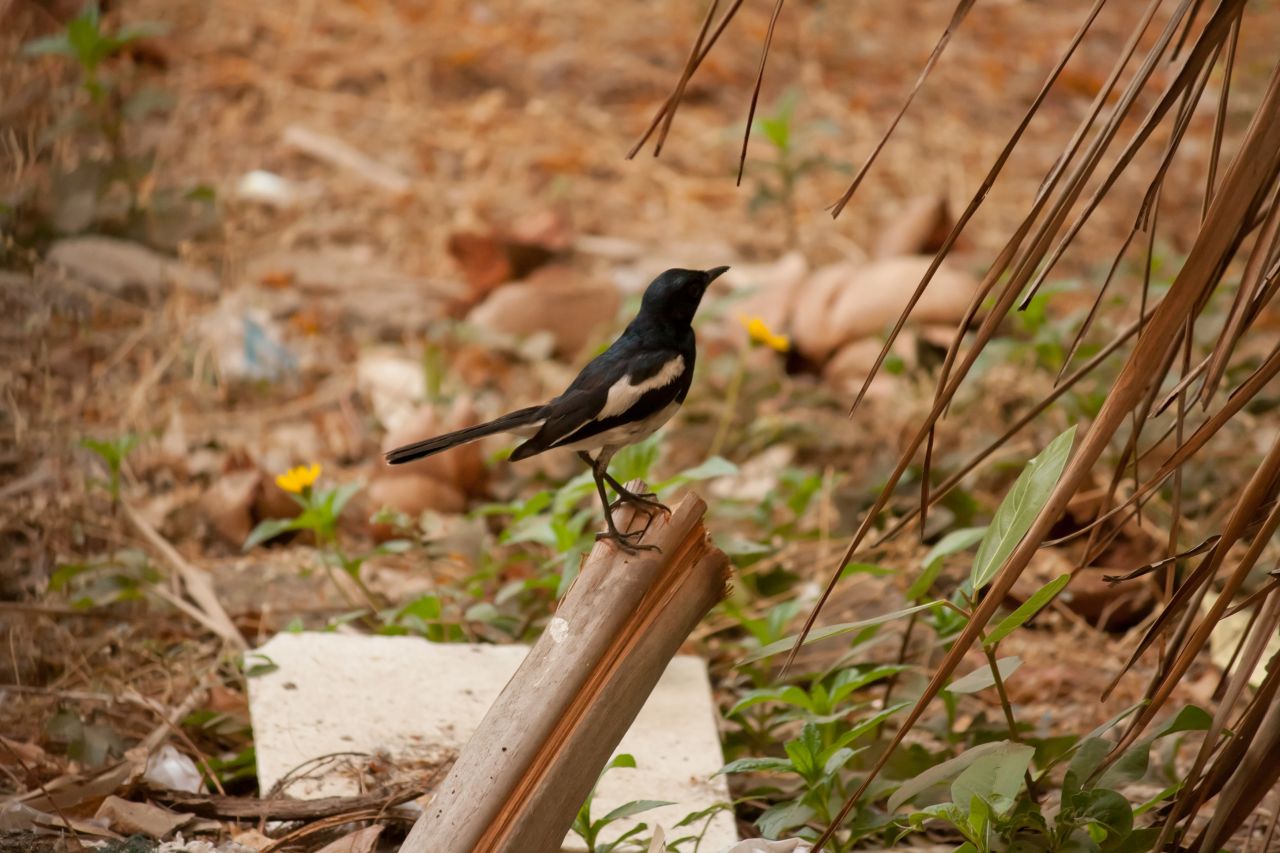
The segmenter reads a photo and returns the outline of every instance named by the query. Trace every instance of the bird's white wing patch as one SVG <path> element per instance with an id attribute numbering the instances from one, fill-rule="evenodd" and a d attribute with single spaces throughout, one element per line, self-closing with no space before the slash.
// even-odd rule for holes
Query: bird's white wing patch
<path id="1" fill-rule="evenodd" d="M 593 420 L 601 420 L 625 413 L 647 392 L 666 386 L 681 376 L 685 368 L 685 361 L 682 355 L 677 355 L 670 360 L 655 374 L 637 384 L 633 384 L 630 375 L 626 375 L 616 382 L 609 390 L 605 404 Z"/>

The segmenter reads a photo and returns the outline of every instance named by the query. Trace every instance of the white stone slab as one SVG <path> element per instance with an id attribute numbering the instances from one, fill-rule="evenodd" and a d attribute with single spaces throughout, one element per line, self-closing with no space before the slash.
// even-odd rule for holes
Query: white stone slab
<path id="1" fill-rule="evenodd" d="M 418 638 L 341 635 L 333 633 L 279 634 L 254 653 L 268 658 L 277 668 L 248 680 L 260 788 L 264 793 L 286 778 L 285 793 L 301 798 L 358 794 L 362 783 L 391 781 L 369 775 L 370 756 L 385 756 L 372 766 L 389 765 L 394 773 L 436 765 L 442 758 L 462 748 L 527 653 L 527 646 L 436 644 Z M 689 813 L 729 800 L 724 776 L 711 778 L 723 763 L 705 662 L 694 656 L 678 656 L 672 661 L 616 752 L 633 754 L 638 768 L 611 770 L 600 785 L 592 812 L 597 818 L 627 801 L 642 799 L 669 800 L 676 803 L 614 824 L 607 840 L 639 821 L 663 826 L 670 840 L 690 832 L 673 826 Z M 738 841 L 732 814 L 721 811 L 712 820 L 699 850 L 714 852 Z M 575 836 L 566 840 L 566 850 L 584 850 Z M 323 756 L 335 756 L 317 768 L 314 762 Z M 265 662 L 250 656 L 249 665 Z"/>

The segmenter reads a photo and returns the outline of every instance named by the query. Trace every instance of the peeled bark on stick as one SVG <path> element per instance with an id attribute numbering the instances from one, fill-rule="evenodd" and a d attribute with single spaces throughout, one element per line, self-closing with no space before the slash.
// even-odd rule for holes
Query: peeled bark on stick
<path id="1" fill-rule="evenodd" d="M 599 774 L 685 638 L 724 593 L 730 577 L 728 557 L 711 543 L 701 522 L 707 505 L 691 493 L 668 516 L 619 511 L 620 530 L 648 527 L 641 543 L 662 549 L 626 554 L 609 542 L 597 543 L 543 634 L 482 721 L 401 848 L 402 853 L 551 853 L 559 850 L 580 805 L 588 795 Z M 628 488 L 643 492 L 643 484 L 631 483 Z"/>

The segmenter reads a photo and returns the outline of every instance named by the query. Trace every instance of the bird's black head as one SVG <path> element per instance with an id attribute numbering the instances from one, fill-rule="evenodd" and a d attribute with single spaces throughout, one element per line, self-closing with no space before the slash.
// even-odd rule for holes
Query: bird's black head
<path id="1" fill-rule="evenodd" d="M 670 323 L 691 323 L 705 291 L 711 282 L 729 269 L 726 265 L 707 270 L 670 269 L 660 274 L 647 288 L 642 299 L 641 313 L 655 319 Z"/>

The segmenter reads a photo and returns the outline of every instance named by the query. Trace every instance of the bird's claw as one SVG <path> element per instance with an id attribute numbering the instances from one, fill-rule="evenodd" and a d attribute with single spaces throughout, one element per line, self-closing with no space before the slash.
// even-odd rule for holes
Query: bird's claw
<path id="1" fill-rule="evenodd" d="M 611 541 L 621 550 L 629 554 L 634 554 L 641 551 L 650 551 L 659 552 L 662 550 L 657 545 L 649 544 L 642 545 L 637 543 L 640 537 L 642 537 L 645 531 L 641 530 L 624 533 L 615 530 L 597 533 L 595 537 L 596 541 Z"/>
<path id="2" fill-rule="evenodd" d="M 660 512 L 670 516 L 671 509 L 659 501 L 656 494 L 651 492 L 638 494 L 629 492 L 619 496 L 609 507 L 611 511 L 626 505 L 632 505 L 637 511 L 644 512 L 651 516 L 655 513 Z"/>

